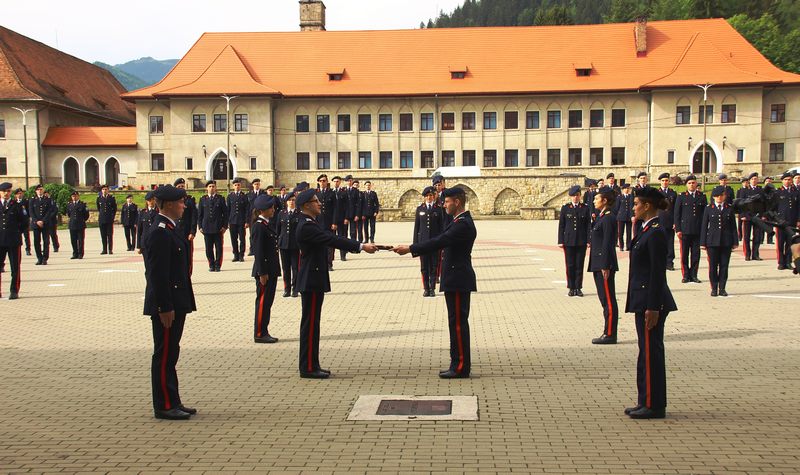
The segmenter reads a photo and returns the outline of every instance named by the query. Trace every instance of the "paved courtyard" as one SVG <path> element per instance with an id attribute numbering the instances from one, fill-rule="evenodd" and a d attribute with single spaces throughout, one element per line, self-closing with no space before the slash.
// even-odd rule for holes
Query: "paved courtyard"
<path id="1" fill-rule="evenodd" d="M 680 310 L 670 315 L 666 331 L 669 401 L 667 420 L 632 421 L 621 413 L 635 398 L 636 335 L 631 316 L 621 318 L 618 346 L 596 347 L 589 342 L 602 332 L 602 313 L 589 273 L 585 276 L 584 298 L 566 297 L 562 252 L 554 246 L 557 222 L 480 221 L 473 258 L 480 291 L 472 299 L 473 379 L 441 381 L 436 373 L 447 365 L 447 331 L 444 298 L 422 299 L 418 260 L 385 252 L 337 261 L 323 311 L 321 362 L 335 374 L 327 381 L 299 379 L 297 370 L 300 300 L 276 297 L 271 332 L 282 340 L 274 346 L 252 343 L 254 285 L 250 273 L 252 261 L 231 264 L 229 245 L 221 273 L 207 273 L 202 248 L 196 248 L 194 281 L 198 310 L 187 321 L 179 367 L 183 400 L 200 411 L 191 421 L 155 421 L 150 403 L 149 364 L 152 341 L 148 317 L 141 315 L 144 284 L 142 258 L 125 251 L 123 233 L 117 229 L 114 256 L 100 256 L 98 230 L 88 230 L 87 258 L 71 261 L 68 233 L 61 231 L 62 248 L 45 267 L 34 266 L 35 258 L 24 258 L 20 300 L 6 301 L 8 274 L 4 274 L 0 318 L 0 473 L 38 472 L 394 472 L 707 473 L 734 472 L 797 473 L 800 469 L 800 320 L 798 316 L 800 277 L 776 270 L 772 245 L 762 251 L 763 262 L 745 262 L 740 251 L 732 259 L 728 298 L 710 298 L 705 258 L 701 261 L 700 284 L 681 284 L 679 272 L 669 272 L 669 281 Z M 478 396 L 479 421 L 347 421 L 348 415 L 359 395 Z M 408 243 L 413 223 L 378 223 L 378 243 Z M 617 283 L 620 306 L 624 308 L 628 260 L 622 252 Z"/>

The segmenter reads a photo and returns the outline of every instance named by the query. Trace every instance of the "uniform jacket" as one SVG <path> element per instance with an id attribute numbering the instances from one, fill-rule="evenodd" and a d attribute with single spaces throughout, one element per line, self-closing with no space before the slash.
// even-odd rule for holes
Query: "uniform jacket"
<path id="1" fill-rule="evenodd" d="M 607 269 L 615 271 L 619 270 L 615 246 L 617 241 L 617 229 L 616 220 L 613 212 L 608 209 L 599 214 L 597 219 L 592 227 L 591 234 L 591 240 L 590 255 L 588 269 L 591 272 Z"/>
<path id="2" fill-rule="evenodd" d="M 219 194 L 215 194 L 211 198 L 207 193 L 201 197 L 198 209 L 198 224 L 201 230 L 205 234 L 218 234 L 222 229 L 227 227 L 228 221 L 228 208 L 223 197 Z"/>
<path id="3" fill-rule="evenodd" d="M 675 206 L 677 199 L 677 193 L 669 187 L 665 193 L 663 188 L 659 187 L 658 190 L 666 196 L 669 204 L 667 210 L 660 210 L 658 216 L 660 225 L 665 231 L 669 231 L 673 229 L 674 221 Z"/>
<path id="4" fill-rule="evenodd" d="M 589 209 L 590 214 L 592 221 L 596 218 L 597 211 L 594 206 L 594 198 L 597 194 L 597 191 L 587 191 L 583 195 L 582 201 Z"/>
<path id="5" fill-rule="evenodd" d="M 152 225 L 155 221 L 159 213 L 158 209 L 154 207 L 153 209 L 146 208 L 140 209 L 137 219 L 137 248 L 142 249 L 142 238 L 145 233 Z M 179 226 L 175 230 L 185 238 Z"/>
<path id="6" fill-rule="evenodd" d="M 334 191 L 335 203 L 335 209 L 333 217 L 334 221 L 333 222 L 339 226 L 343 225 L 344 220 L 347 219 L 347 214 L 349 206 L 349 196 L 347 188 L 340 188 Z"/>
<path id="7" fill-rule="evenodd" d="M 86 222 L 89 217 L 89 211 L 87 205 L 82 201 L 75 202 L 71 201 L 67 205 L 66 212 L 68 219 L 68 229 L 73 230 L 79 230 L 86 229 Z"/>
<path id="8" fill-rule="evenodd" d="M 279 212 L 277 219 L 278 225 L 278 245 L 279 249 L 296 249 L 298 248 L 296 236 L 297 225 L 300 218 L 300 212 L 298 209 L 290 210 L 286 209 Z"/>
<path id="9" fill-rule="evenodd" d="M 704 210 L 707 204 L 707 200 L 706 195 L 698 190 L 693 193 L 682 192 L 678 197 L 675 203 L 674 223 L 676 231 L 689 235 L 700 235 Z"/>
<path id="10" fill-rule="evenodd" d="M 57 212 L 56 206 L 51 198 L 34 196 L 30 201 L 30 214 L 32 223 L 30 224 L 35 228 L 40 228 L 36 225 L 36 221 L 42 221 L 45 226 L 56 216 Z"/>
<path id="11" fill-rule="evenodd" d="M 472 292 L 477 291 L 476 276 L 471 261 L 471 253 L 477 233 L 473 220 L 469 212 L 465 211 L 455 218 L 451 224 L 445 228 L 443 233 L 432 239 L 422 242 L 418 242 L 411 245 L 412 255 L 417 256 L 434 252 L 443 249 L 442 272 L 440 290 L 447 292 L 463 291 Z"/>
<path id="12" fill-rule="evenodd" d="M 264 190 L 259 189 L 258 192 L 252 190 L 246 193 L 248 204 L 247 218 L 248 217 L 247 221 L 248 223 L 252 216 L 253 206 L 254 201 L 259 195 L 266 194 Z"/>
<path id="13" fill-rule="evenodd" d="M 16 198 L 14 198 L 22 207 L 24 214 L 25 227 L 27 231 L 29 226 L 30 216 L 29 200 L 25 198 L 19 199 L 21 200 L 16 200 Z"/>
<path id="14" fill-rule="evenodd" d="M 196 310 L 194 294 L 189 272 L 190 266 L 190 253 L 188 241 L 176 231 L 175 227 L 169 219 L 162 215 L 157 215 L 153 224 L 143 236 L 142 251 L 144 259 L 146 284 L 144 310 L 145 315 L 157 316 L 161 312 L 173 311 L 180 313 L 189 313 Z"/>
<path id="15" fill-rule="evenodd" d="M 322 224 L 302 212 L 298 220 L 297 233 L 297 241 L 300 252 L 300 259 L 298 273 L 297 286 L 298 292 L 330 292 L 330 283 L 328 267 L 328 248 L 332 247 L 354 253 L 360 253 L 360 242 L 336 236 L 327 229 L 323 228 Z"/>
<path id="16" fill-rule="evenodd" d="M 630 255 L 630 263 L 626 307 L 625 312 L 630 313 L 643 312 L 647 310 L 664 311 L 673 311 L 678 309 L 667 285 L 666 276 L 666 262 L 667 248 L 666 235 L 661 228 L 657 218 L 653 218 L 637 235 L 633 240 Z"/>
<path id="17" fill-rule="evenodd" d="M 444 210 L 444 199 L 441 195 L 443 193 L 439 193 L 436 200 L 436 203 L 442 210 L 443 221 L 445 229 L 449 224 L 451 224 L 453 220 L 453 216 L 447 214 Z M 445 187 L 442 192 L 447 189 Z"/>
<path id="18" fill-rule="evenodd" d="M 322 207 L 321 214 L 317 219 L 324 230 L 329 231 L 332 224 L 336 224 L 335 220 L 336 208 L 337 204 L 336 200 L 335 191 L 329 187 L 321 190 L 319 188 L 316 193 L 319 200 L 320 200 Z"/>
<path id="19" fill-rule="evenodd" d="M 250 221 L 248 214 L 251 206 L 246 194 L 240 191 L 241 192 L 232 192 L 227 196 L 228 219 L 228 223 L 232 225 L 242 225 Z"/>
<path id="20" fill-rule="evenodd" d="M 589 209 L 587 205 L 583 203 L 579 203 L 575 205 L 571 202 L 562 206 L 559 218 L 558 241 L 558 245 L 573 246 L 586 246 L 589 238 L 589 231 L 591 223 Z"/>
<path id="21" fill-rule="evenodd" d="M 414 244 L 427 241 L 436 237 L 444 230 L 443 209 L 438 206 L 434 203 L 432 203 L 429 211 L 427 203 L 423 203 L 416 209 L 414 230 L 413 239 Z"/>
<path id="22" fill-rule="evenodd" d="M 723 203 L 723 210 L 719 209 L 715 202 L 707 206 L 704 212 L 701 228 L 700 245 L 708 247 L 731 247 L 738 243 L 738 232 L 733 208 L 728 203 Z"/>
<path id="23" fill-rule="evenodd" d="M 109 224 L 114 222 L 117 209 L 117 204 L 114 196 L 110 194 L 105 197 L 101 195 L 96 199 L 97 208 L 99 213 L 98 222 L 100 224 Z"/>
<path id="24" fill-rule="evenodd" d="M 727 185 L 725 187 L 725 195 L 726 197 L 725 202 L 729 205 L 733 205 L 734 195 L 735 197 L 734 192 L 731 186 Z"/>
<path id="25" fill-rule="evenodd" d="M 177 222 L 177 226 L 183 236 L 188 238 L 189 235 L 197 235 L 198 213 L 196 202 L 194 197 L 187 195 L 185 202 L 185 207 L 183 215 Z"/>
<path id="26" fill-rule="evenodd" d="M 346 218 L 353 222 L 355 217 L 359 217 L 362 216 L 362 211 L 363 197 L 360 191 L 354 187 L 348 188 L 348 209 L 346 214 Z"/>
<path id="27" fill-rule="evenodd" d="M 126 203 L 122 205 L 121 218 L 121 224 L 125 226 L 134 226 L 137 224 L 138 216 L 138 208 L 136 204 L 132 203 L 129 206 L 126 201 Z"/>
<path id="28" fill-rule="evenodd" d="M 22 207 L 16 199 L 10 198 L 4 205 L 0 206 L 0 247 L 14 247 L 22 244 L 21 234 L 26 228 L 24 209 Z"/>
<path id="29" fill-rule="evenodd" d="M 373 217 L 380 209 L 380 205 L 377 193 L 373 190 L 363 191 L 362 215 L 366 217 Z"/>
<path id="30" fill-rule="evenodd" d="M 633 214 L 633 200 L 634 196 L 632 192 L 627 194 L 619 194 L 615 203 L 615 212 L 617 221 L 628 222 L 632 220 Z"/>
<path id="31" fill-rule="evenodd" d="M 776 190 L 778 205 L 777 210 L 777 214 L 783 218 L 789 225 L 794 226 L 800 217 L 798 210 L 800 208 L 798 205 L 798 195 L 790 189 L 785 189 L 782 187 Z"/>
<path id="32" fill-rule="evenodd" d="M 252 274 L 253 278 L 265 275 L 273 278 L 281 275 L 281 269 L 278 251 L 278 240 L 273 228 L 264 217 L 260 217 L 253 222 L 251 229 L 253 240 L 252 249 L 254 253 L 254 260 Z"/>

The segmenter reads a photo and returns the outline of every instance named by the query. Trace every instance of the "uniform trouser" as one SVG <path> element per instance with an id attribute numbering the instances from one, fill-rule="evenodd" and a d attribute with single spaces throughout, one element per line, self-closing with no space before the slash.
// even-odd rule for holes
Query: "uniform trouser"
<path id="1" fill-rule="evenodd" d="M 70 229 L 70 237 L 72 249 L 72 253 L 73 257 L 82 258 L 84 255 L 85 231 L 85 228 L 76 230 Z"/>
<path id="2" fill-rule="evenodd" d="M 20 285 L 20 273 L 21 251 L 21 244 L 14 246 L 0 246 L 0 264 L 5 265 L 6 255 L 8 255 L 9 261 L 9 267 L 11 279 L 10 284 L 10 293 L 18 293 Z M 2 274 L 0 271 L 0 297 L 2 297 Z"/>
<path id="3" fill-rule="evenodd" d="M 464 291 L 444 291 L 448 314 L 448 322 L 450 338 L 450 370 L 460 374 L 469 374 L 471 370 L 470 331 L 468 322 L 470 307 L 470 292 Z"/>
<path id="4" fill-rule="evenodd" d="M 34 228 L 34 247 L 36 256 L 39 261 L 47 261 L 49 257 L 50 238 L 50 234 L 46 228 Z"/>
<path id="5" fill-rule="evenodd" d="M 618 247 L 621 249 L 630 249 L 632 238 L 631 233 L 632 229 L 632 225 L 631 221 L 617 221 L 618 241 Z"/>
<path id="6" fill-rule="evenodd" d="M 266 285 L 262 285 L 257 277 L 256 280 L 256 288 L 257 292 L 255 304 L 254 336 L 258 338 L 269 335 L 268 327 L 271 315 L 271 308 L 273 304 L 275 296 L 277 283 L 277 276 L 269 276 Z"/>
<path id="7" fill-rule="evenodd" d="M 299 260 L 299 249 L 280 249 L 280 256 L 282 268 L 282 273 L 285 292 L 295 292 L 298 272 Z"/>
<path id="8" fill-rule="evenodd" d="M 675 254 L 674 243 L 676 234 L 674 229 L 665 229 L 665 232 L 667 244 L 667 254 L 666 259 L 667 267 L 673 267 L 674 265 Z"/>
<path id="9" fill-rule="evenodd" d="M 224 233 L 204 233 L 204 239 L 205 243 L 206 255 L 210 268 L 221 267 L 223 259 L 223 247 Z"/>
<path id="10" fill-rule="evenodd" d="M 615 271 L 610 271 L 609 279 L 604 279 L 601 271 L 594 271 L 593 275 L 599 299 L 603 309 L 604 323 L 604 329 L 603 334 L 610 337 L 616 338 L 618 325 L 618 304 L 615 291 Z"/>
<path id="11" fill-rule="evenodd" d="M 250 229 L 248 240 L 249 240 L 249 251 L 248 255 L 251 256 L 255 255 L 254 254 L 253 247 L 253 236 L 252 229 Z"/>
<path id="12" fill-rule="evenodd" d="M 376 225 L 376 219 L 374 215 L 372 216 L 367 216 L 363 224 L 364 230 L 364 237 L 363 242 L 374 242 L 375 233 Z"/>
<path id="13" fill-rule="evenodd" d="M 136 248 L 136 239 L 137 241 L 136 226 L 134 225 L 124 225 L 124 231 L 127 247 L 129 251 Z"/>
<path id="14" fill-rule="evenodd" d="M 22 233 L 23 238 L 24 236 L 25 246 L 26 252 L 30 253 L 31 247 L 31 242 L 30 231 L 31 230 L 27 229 L 23 232 Z"/>
<path id="15" fill-rule="evenodd" d="M 299 368 L 300 372 L 314 372 L 321 368 L 319 361 L 319 351 L 321 311 L 324 298 L 324 292 L 309 292 L 301 292 L 301 298 L 302 312 L 300 328 Z"/>
<path id="16" fill-rule="evenodd" d="M 52 242 L 54 251 L 58 252 L 58 251 L 60 247 L 60 242 L 59 242 L 57 230 L 58 230 L 58 225 L 56 224 L 52 224 L 49 229 L 50 233 L 51 241 Z"/>
<path id="17" fill-rule="evenodd" d="M 776 254 L 778 266 L 785 267 L 791 269 L 792 267 L 792 260 L 791 243 L 792 235 L 788 233 L 785 230 L 775 227 L 776 245 Z"/>
<path id="18" fill-rule="evenodd" d="M 687 234 L 683 233 L 680 240 L 681 260 L 681 268 L 683 278 L 690 279 L 697 279 L 700 257 L 700 236 L 696 234 Z"/>
<path id="19" fill-rule="evenodd" d="M 349 232 L 350 236 L 350 239 L 357 240 L 360 242 L 363 241 L 363 221 L 359 219 L 358 221 L 351 221 L 350 226 Z"/>
<path id="20" fill-rule="evenodd" d="M 667 402 L 666 376 L 664 342 L 663 343 L 665 321 L 669 312 L 660 312 L 660 317 L 656 326 L 650 330 L 645 329 L 645 312 L 635 312 L 635 319 L 638 338 L 639 353 L 637 363 L 637 374 L 638 404 L 656 410 L 666 408 Z"/>
<path id="21" fill-rule="evenodd" d="M 246 249 L 246 236 L 244 224 L 235 224 L 231 223 L 229 226 L 229 230 L 232 249 L 234 256 L 234 258 L 243 257 Z"/>
<path id="22" fill-rule="evenodd" d="M 337 225 L 336 235 L 339 237 L 348 238 L 348 227 L 353 225 L 353 223 L 347 224 L 341 223 Z M 345 261 L 347 251 L 340 249 L 340 259 Z M 330 263 L 333 259 L 334 248 L 330 248 Z"/>
<path id="23" fill-rule="evenodd" d="M 439 265 L 439 251 L 434 251 L 420 256 L 421 271 L 424 290 L 429 291 L 435 291 Z"/>
<path id="24" fill-rule="evenodd" d="M 563 247 L 565 255 L 566 266 L 567 286 L 571 290 L 582 289 L 583 275 L 583 270 L 587 248 L 584 244 L 583 246 L 565 246 Z"/>
<path id="25" fill-rule="evenodd" d="M 743 237 L 743 221 L 741 218 L 741 216 L 737 216 L 737 232 L 739 241 L 742 241 Z"/>
<path id="26" fill-rule="evenodd" d="M 746 258 L 755 258 L 759 257 L 759 249 L 762 242 L 764 233 L 758 226 L 753 226 L 750 220 L 743 221 L 743 251 Z"/>
<path id="27" fill-rule="evenodd" d="M 712 290 L 725 290 L 727 281 L 729 265 L 732 249 L 730 246 L 708 246 L 706 250 L 709 266 L 709 279 Z"/>
<path id="28" fill-rule="evenodd" d="M 102 247 L 102 252 L 113 252 L 113 223 L 104 223 L 99 225 Z"/>
<path id="29" fill-rule="evenodd" d="M 180 351 L 180 343 L 186 319 L 186 313 L 175 312 L 175 318 L 170 328 L 164 328 L 158 315 L 151 316 L 154 342 L 154 351 L 152 356 L 151 373 L 153 404 L 155 410 L 169 410 L 182 405 L 179 393 L 179 387 L 176 369 Z"/>

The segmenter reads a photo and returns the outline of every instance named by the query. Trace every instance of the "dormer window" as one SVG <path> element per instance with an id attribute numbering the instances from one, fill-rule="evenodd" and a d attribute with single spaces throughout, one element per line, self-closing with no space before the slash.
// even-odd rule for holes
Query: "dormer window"
<path id="1" fill-rule="evenodd" d="M 467 73 L 467 69 L 468 68 L 464 67 L 462 68 L 450 68 L 451 79 L 464 79 Z"/>
<path id="2" fill-rule="evenodd" d="M 583 64 L 574 64 L 574 68 L 577 76 L 580 77 L 586 77 L 591 76 L 593 69 L 593 65 L 589 63 Z"/>
<path id="3" fill-rule="evenodd" d="M 344 69 L 336 69 L 338 70 L 334 70 L 327 72 L 327 74 L 330 82 L 331 81 L 342 81 L 344 76 Z"/>

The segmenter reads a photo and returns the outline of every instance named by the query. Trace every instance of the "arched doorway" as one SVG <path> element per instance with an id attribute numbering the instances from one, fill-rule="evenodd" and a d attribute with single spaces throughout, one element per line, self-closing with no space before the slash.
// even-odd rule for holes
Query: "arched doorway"
<path id="1" fill-rule="evenodd" d="M 214 180 L 222 180 L 233 179 L 235 175 L 235 169 L 232 163 L 228 158 L 226 153 L 222 151 L 219 151 L 211 163 L 210 178 Z M 228 166 L 227 173 L 225 163 L 227 162 Z"/>
<path id="2" fill-rule="evenodd" d="M 86 161 L 85 166 L 85 185 L 90 186 L 99 185 L 99 165 L 97 161 L 93 156 Z"/>
<path id="3" fill-rule="evenodd" d="M 710 174 L 722 172 L 722 161 L 718 158 L 722 155 L 719 150 L 713 142 L 707 140 L 705 150 L 705 157 L 703 153 L 704 148 L 702 142 L 695 148 L 690 159 L 690 172 L 696 174 Z"/>
<path id="4" fill-rule="evenodd" d="M 110 187 L 115 187 L 119 186 L 119 181 L 120 165 L 118 161 L 115 157 L 111 157 L 106 160 L 105 167 L 105 175 L 106 179 L 105 183 Z"/>
<path id="5" fill-rule="evenodd" d="M 63 181 L 64 183 L 74 187 L 78 186 L 80 180 L 79 165 L 77 161 L 74 157 L 68 157 L 63 164 Z"/>

